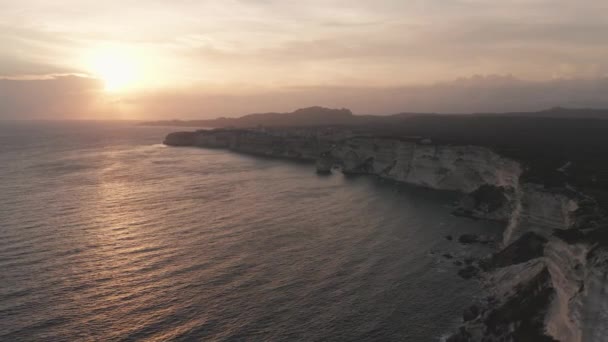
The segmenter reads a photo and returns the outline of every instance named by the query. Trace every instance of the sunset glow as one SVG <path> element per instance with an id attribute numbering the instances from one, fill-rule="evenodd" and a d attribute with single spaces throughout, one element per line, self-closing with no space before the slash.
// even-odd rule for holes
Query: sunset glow
<path id="1" fill-rule="evenodd" d="M 13 117 L 79 118 L 85 113 L 95 119 L 125 117 L 125 107 L 133 118 L 200 118 L 200 117 L 235 116 L 249 112 L 284 112 L 312 105 L 351 109 L 356 114 L 391 114 L 410 110 L 411 112 L 494 112 L 536 110 L 553 106 L 608 107 L 608 0 L 426 1 L 381 0 L 310 0 L 310 2 L 225 0 L 228 1 L 0 0 L 0 79 L 6 79 L 0 115 Z M 23 79 L 41 86 L 29 88 L 31 93 L 23 94 Z M 32 102 L 32 88 L 41 91 Z M 517 100 L 504 95 L 518 94 Z"/>
<path id="2" fill-rule="evenodd" d="M 138 79 L 138 66 L 134 56 L 130 55 L 127 51 L 122 51 L 119 49 L 108 49 L 93 52 L 91 67 L 93 75 L 104 82 L 105 90 L 109 92 L 116 92 L 126 90 L 134 86 Z"/>
<path id="3" fill-rule="evenodd" d="M 608 0 L 102 0 L 0 0 L 0 341 L 417 341 L 470 342 L 499 341 L 608 342 L 608 63 Z"/>

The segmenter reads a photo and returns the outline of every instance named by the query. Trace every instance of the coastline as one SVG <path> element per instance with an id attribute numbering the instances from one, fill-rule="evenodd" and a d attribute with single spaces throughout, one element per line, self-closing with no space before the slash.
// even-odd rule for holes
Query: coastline
<path id="1" fill-rule="evenodd" d="M 440 190 L 452 190 L 462 193 L 461 212 L 472 218 L 506 222 L 506 226 L 500 246 L 492 257 L 474 262 L 461 270 L 466 277 L 479 279 L 492 293 L 483 303 L 476 303 L 465 311 L 461 328 L 446 341 L 453 342 L 489 339 L 552 341 L 600 341 L 607 328 L 596 323 L 608 318 L 608 299 L 600 295 L 607 288 L 604 280 L 608 274 L 608 235 L 602 232 L 607 219 L 603 209 L 595 200 L 570 186 L 550 188 L 525 180 L 523 175 L 525 167 L 521 162 L 503 156 L 484 146 L 435 144 L 428 139 L 346 135 L 340 132 L 324 135 L 317 130 L 273 130 L 220 129 L 170 133 L 164 143 L 170 146 L 192 146 L 229 149 L 236 152 L 267 157 L 316 162 L 317 173 L 331 173 L 336 165 L 346 174 L 372 175 L 383 179 Z M 582 319 L 590 310 L 601 318 L 596 320 Z"/>

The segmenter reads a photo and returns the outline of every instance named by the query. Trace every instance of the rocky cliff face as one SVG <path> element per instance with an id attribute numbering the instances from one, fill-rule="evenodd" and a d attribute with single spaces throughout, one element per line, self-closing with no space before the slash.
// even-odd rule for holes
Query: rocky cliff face
<path id="1" fill-rule="evenodd" d="M 578 206 L 575 194 L 569 194 L 562 191 L 545 189 L 541 185 L 526 183 L 517 185 L 514 199 L 515 203 L 514 210 L 511 214 L 511 220 L 504 234 L 504 243 L 508 244 L 522 234 L 529 231 L 533 231 L 543 235 L 551 234 L 552 231 L 556 229 L 562 230 L 571 228 L 574 223 L 573 218 Z"/>
<path id="2" fill-rule="evenodd" d="M 575 229 L 567 234 L 559 234 L 551 238 L 545 249 L 544 259 L 548 267 L 556 294 L 546 321 L 547 331 L 559 341 L 590 341 L 594 342 L 605 341 L 608 334 L 608 237 L 605 232 L 608 228 L 603 223 L 595 228 L 591 227 L 581 230 Z"/>
<path id="3" fill-rule="evenodd" d="M 470 195 L 463 199 L 461 211 L 470 216 L 496 220 L 508 220 L 513 212 L 514 198 L 519 187 L 519 180 L 522 170 L 519 163 L 501 156 L 486 148 L 477 146 L 464 146 L 434 145 L 428 142 L 424 143 L 418 139 L 407 140 L 392 138 L 359 137 L 341 141 L 321 158 L 340 165 L 344 173 L 368 174 L 400 182 L 436 189 L 459 191 Z"/>
<path id="4" fill-rule="evenodd" d="M 504 157 L 485 147 L 474 146 L 436 145 L 429 141 L 417 138 L 354 137 L 340 140 L 322 139 L 313 136 L 269 134 L 262 132 L 230 130 L 170 134 L 165 141 L 167 145 L 214 147 L 267 156 L 317 160 L 317 172 L 330 172 L 334 166 L 340 167 L 344 173 L 372 175 L 386 179 L 436 189 L 459 191 L 464 194 L 458 213 L 463 215 L 507 222 L 500 249 L 492 256 L 479 262 L 477 266 L 483 270 L 480 277 L 492 295 L 469 312 L 462 328 L 447 341 L 540 341 L 593 342 L 605 341 L 608 334 L 608 223 L 604 210 L 590 198 L 570 188 L 550 189 L 522 180 L 523 166 L 517 161 Z"/>
<path id="5" fill-rule="evenodd" d="M 483 185 L 489 184 L 496 186 L 514 188 L 521 173 L 521 169 L 518 163 L 502 157 L 483 147 L 471 146 L 457 146 L 422 144 L 412 141 L 390 138 L 361 137 L 349 139 L 332 149 L 331 154 L 337 161 L 341 161 L 344 172 L 375 174 L 385 178 L 431 188 L 462 191 L 466 193 L 471 192 Z"/>
<path id="6" fill-rule="evenodd" d="M 486 270 L 482 278 L 493 294 L 477 317 L 464 325 L 449 341 L 538 341 L 591 342 L 602 341 L 608 334 L 608 255 L 603 247 L 596 247 L 600 242 L 587 239 L 567 242 L 555 236 L 556 232 L 568 234 L 580 230 L 600 231 L 605 228 L 581 222 L 579 202 L 586 199 L 570 189 L 546 189 L 542 186 L 522 181 L 523 167 L 516 161 L 505 158 L 484 147 L 437 145 L 427 142 L 389 138 L 361 137 L 343 141 L 322 157 L 325 166 L 332 161 L 341 166 L 345 173 L 369 174 L 388 179 L 435 189 L 456 190 L 465 193 L 460 209 L 473 217 L 507 221 L 501 250 L 480 265 Z"/>

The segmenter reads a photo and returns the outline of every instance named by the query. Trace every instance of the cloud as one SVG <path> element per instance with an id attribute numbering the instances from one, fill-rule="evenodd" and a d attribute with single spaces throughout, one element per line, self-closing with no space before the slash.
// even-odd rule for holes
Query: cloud
<path id="1" fill-rule="evenodd" d="M 360 113 L 385 113 L 403 111 L 430 111 L 457 112 L 538 109 L 557 105 L 606 106 L 602 96 L 608 71 L 608 24 L 605 18 L 608 2 L 603 0 L 574 1 L 568 0 L 436 0 L 414 1 L 392 0 L 320 0 L 298 1 L 258 0 L 193 1 L 130 0 L 126 1 L 40 0 L 0 1 L 0 78 L 40 77 L 41 81 L 2 81 L 0 116 L 61 117 L 83 116 L 83 110 L 96 110 L 100 113 L 138 113 L 141 117 L 234 115 L 253 111 L 288 110 L 307 105 L 347 106 Z M 90 74 L 88 59 L 105 44 L 129 48 L 139 62 L 143 76 L 137 93 L 110 100 L 100 91 L 98 81 L 79 77 L 61 78 L 57 74 Z M 447 81 L 476 74 L 511 74 L 518 78 L 486 77 L 451 82 Z"/>
<path id="2" fill-rule="evenodd" d="M 114 118 L 147 119 L 191 119 L 241 115 L 253 112 L 284 112 L 303 107 L 317 105 L 339 108 L 346 107 L 359 114 L 387 114 L 403 112 L 430 112 L 453 113 L 526 111 L 540 110 L 558 106 L 608 108 L 608 78 L 592 79 L 561 79 L 539 82 L 524 81 L 510 76 L 491 76 L 476 76 L 424 86 L 378 87 L 313 86 L 309 87 L 270 88 L 233 92 L 211 92 L 193 87 L 189 89 L 133 93 L 119 97 L 103 93 L 101 81 L 89 78 L 72 76 L 58 77 L 46 80 L 0 80 L 0 119 L 91 119 Z"/>
<path id="3" fill-rule="evenodd" d="M 9 78 L 17 78 L 27 76 L 41 76 L 61 74 L 65 74 L 78 73 L 78 71 L 70 68 L 47 64 L 24 60 L 10 56 L 2 55 L 0 52 L 0 77 Z"/>
<path id="4" fill-rule="evenodd" d="M 329 84 L 350 86 L 349 81 L 358 80 L 358 86 L 428 83 L 474 74 L 511 73 L 526 79 L 550 79 L 554 77 L 604 77 L 608 69 L 608 23 L 604 18 L 608 3 L 601 0 L 578 2 L 566 0 L 450 0 L 407 1 L 397 0 L 313 0 L 300 2 L 267 0 L 227 0 L 222 2 L 181 0 L 171 2 L 138 0 L 97 2 L 69 0 L 55 0 L 52 6 L 41 0 L 0 3 L 0 44 L 15 47 L 1 53 L 0 68 L 6 76 L 24 73 L 31 66 L 31 73 L 44 72 L 43 65 L 86 72 L 86 65 L 76 56 L 101 43 L 120 43 L 144 50 L 158 60 L 154 78 L 164 80 L 167 87 L 188 85 L 198 80 L 239 84 L 242 77 L 262 85 L 318 85 Z"/>
<path id="5" fill-rule="evenodd" d="M 286 112 L 298 108 L 316 105 L 338 108 L 346 107 L 359 114 L 387 114 L 403 112 L 429 112 L 454 113 L 531 111 L 542 110 L 557 106 L 574 107 L 608 108 L 608 100 L 604 95 L 608 90 L 608 78 L 596 79 L 562 79 L 540 82 L 523 81 L 510 76 L 477 76 L 425 86 L 385 87 L 297 87 L 274 91 L 262 91 L 245 95 L 223 94 L 207 94 L 200 92 L 160 93 L 151 93 L 133 97 L 129 100 L 130 104 L 153 118 L 207 118 L 221 116 L 236 116 L 254 112 Z"/>
<path id="6" fill-rule="evenodd" d="M 74 43 L 72 40 L 65 38 L 58 34 L 54 34 L 40 30 L 27 27 L 16 27 L 4 25 L 0 25 L 0 46 L 5 47 L 11 47 L 0 49 L 0 77 L 12 77 L 59 74 L 77 73 L 82 71 L 72 66 L 62 65 L 60 58 L 62 49 Z"/>
<path id="7" fill-rule="evenodd" d="M 73 76 L 60 76 L 56 78 L 28 80 L 0 79 L 0 119 L 79 119 L 110 118 L 113 113 L 112 105 L 104 101 L 101 95 L 103 87 L 100 81 L 89 78 Z"/>

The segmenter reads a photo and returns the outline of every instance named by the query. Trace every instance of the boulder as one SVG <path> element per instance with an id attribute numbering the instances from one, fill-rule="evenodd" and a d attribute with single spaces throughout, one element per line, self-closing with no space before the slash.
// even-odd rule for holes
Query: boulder
<path id="1" fill-rule="evenodd" d="M 466 322 L 471 321 L 475 319 L 479 316 L 480 312 L 480 308 L 475 305 L 472 305 L 472 306 L 464 310 L 463 315 L 463 321 Z"/>
<path id="2" fill-rule="evenodd" d="M 460 236 L 458 241 L 463 244 L 470 244 L 479 242 L 479 238 L 477 235 L 471 234 L 464 234 Z"/>
<path id="3" fill-rule="evenodd" d="M 479 270 L 477 267 L 470 265 L 458 271 L 458 275 L 464 279 L 470 279 L 478 275 L 479 274 Z"/>

